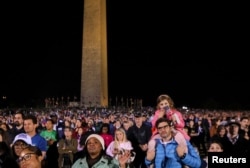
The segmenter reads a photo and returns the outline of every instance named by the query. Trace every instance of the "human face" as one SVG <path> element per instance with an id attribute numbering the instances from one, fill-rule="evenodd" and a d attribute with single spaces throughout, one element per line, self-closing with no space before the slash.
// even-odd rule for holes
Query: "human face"
<path id="1" fill-rule="evenodd" d="M 218 143 L 212 143 L 209 148 L 208 151 L 209 152 L 223 152 L 222 148 L 221 147 Z"/>
<path id="2" fill-rule="evenodd" d="M 126 130 L 128 130 L 130 126 L 128 122 L 124 123 L 123 124 L 123 128 Z"/>
<path id="3" fill-rule="evenodd" d="M 108 128 L 107 127 L 103 127 L 102 129 L 102 133 L 107 133 L 108 132 Z"/>
<path id="4" fill-rule="evenodd" d="M 96 155 L 100 154 L 100 153 L 102 150 L 102 146 L 99 140 L 94 137 L 93 137 L 89 139 L 86 145 L 87 145 L 87 150 L 90 155 Z"/>
<path id="5" fill-rule="evenodd" d="M 124 117 L 126 116 L 122 117 L 122 121 L 125 122 L 123 121 L 128 121 L 128 117 Z"/>
<path id="6" fill-rule="evenodd" d="M 165 99 L 161 101 L 160 101 L 158 105 L 159 110 L 160 109 L 164 109 L 164 107 L 169 106 L 169 102 Z"/>
<path id="7" fill-rule="evenodd" d="M 72 132 L 69 128 L 65 128 L 64 133 L 65 137 L 68 139 L 72 137 Z"/>
<path id="8" fill-rule="evenodd" d="M 69 126 L 70 127 L 71 126 L 69 121 L 67 120 L 65 120 L 65 124 L 64 122 L 65 126 Z"/>
<path id="9" fill-rule="evenodd" d="M 21 114 L 15 114 L 14 119 L 14 123 L 16 126 L 20 126 L 23 125 L 23 119 Z"/>
<path id="10" fill-rule="evenodd" d="M 47 121 L 45 127 L 46 125 L 46 129 L 49 130 L 53 130 L 53 123 L 51 121 Z"/>
<path id="11" fill-rule="evenodd" d="M 193 126 L 194 125 L 194 121 L 192 120 L 190 120 L 189 123 L 190 126 Z"/>
<path id="12" fill-rule="evenodd" d="M 157 128 L 157 129 L 159 133 L 163 140 L 164 139 L 169 139 L 171 136 L 171 128 L 167 122 L 161 122 L 161 124 L 160 122 Z"/>
<path id="13" fill-rule="evenodd" d="M 34 153 L 26 149 L 24 149 L 21 153 L 19 159 L 18 158 L 19 162 L 20 168 L 41 168 L 41 163 L 42 157 L 40 156 L 38 156 Z"/>
<path id="14" fill-rule="evenodd" d="M 21 156 L 20 155 L 23 149 L 25 149 L 28 145 L 22 141 L 18 140 L 20 141 L 16 141 L 13 146 L 14 146 L 14 151 L 17 156 Z"/>
<path id="15" fill-rule="evenodd" d="M 76 120 L 76 126 L 77 128 L 81 127 L 82 123 L 80 120 Z"/>
<path id="16" fill-rule="evenodd" d="M 124 137 L 124 134 L 120 131 L 116 131 L 115 136 L 116 137 L 118 141 L 123 141 Z"/>
<path id="17" fill-rule="evenodd" d="M 115 123 L 115 127 L 118 128 L 122 127 L 121 126 L 121 123 L 118 119 Z"/>
<path id="18" fill-rule="evenodd" d="M 219 134 L 222 138 L 225 134 L 226 132 L 226 129 L 224 128 L 220 130 Z"/>
<path id="19" fill-rule="evenodd" d="M 104 117 L 103 119 L 103 123 L 109 123 L 110 121 L 108 117 Z"/>
<path id="20" fill-rule="evenodd" d="M 115 116 L 114 115 L 110 115 L 109 117 L 110 121 L 114 121 L 115 120 Z"/>
<path id="21" fill-rule="evenodd" d="M 26 120 L 24 120 L 24 129 L 27 134 L 34 133 L 36 132 L 36 129 L 37 125 L 33 123 L 34 122 L 30 119 Z"/>
<path id="22" fill-rule="evenodd" d="M 142 117 L 135 117 L 134 119 L 136 126 L 140 126 L 139 127 L 141 126 L 143 122 Z"/>
<path id="23" fill-rule="evenodd" d="M 244 119 L 240 122 L 241 128 L 243 128 L 244 129 L 248 127 L 248 124 L 249 120 L 248 119 Z"/>
<path id="24" fill-rule="evenodd" d="M 91 127 L 93 126 L 93 120 L 89 120 L 88 122 L 88 126 Z"/>
<path id="25" fill-rule="evenodd" d="M 231 136 L 235 136 L 238 135 L 239 130 L 239 126 L 236 124 L 231 124 L 229 127 L 229 134 L 230 132 Z"/>
<path id="26" fill-rule="evenodd" d="M 83 133 L 83 128 L 80 127 L 78 130 L 78 135 L 82 135 Z"/>

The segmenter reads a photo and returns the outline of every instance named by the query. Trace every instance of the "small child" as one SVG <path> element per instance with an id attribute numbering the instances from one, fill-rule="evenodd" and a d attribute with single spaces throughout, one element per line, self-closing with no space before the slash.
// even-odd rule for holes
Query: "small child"
<path id="1" fill-rule="evenodd" d="M 181 144 L 187 146 L 186 144 L 186 140 L 190 140 L 190 138 L 184 129 L 185 123 L 183 119 L 182 115 L 179 111 L 174 108 L 174 103 L 172 99 L 167 95 L 163 94 L 165 95 L 160 95 L 157 99 L 157 109 L 151 122 L 152 124 L 152 138 L 150 139 L 154 139 L 159 138 L 159 136 L 155 127 L 156 120 L 162 117 L 166 117 L 168 119 L 172 121 L 173 125 L 173 134 L 178 144 Z M 149 144 L 149 149 L 154 149 L 152 141 Z"/>

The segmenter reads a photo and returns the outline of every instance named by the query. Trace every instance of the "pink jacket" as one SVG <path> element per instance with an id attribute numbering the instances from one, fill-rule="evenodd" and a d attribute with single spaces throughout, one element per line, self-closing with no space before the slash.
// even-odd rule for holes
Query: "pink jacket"
<path id="1" fill-rule="evenodd" d="M 185 122 L 184 121 L 181 113 L 175 109 L 171 109 L 166 112 L 167 119 L 172 120 L 172 117 L 174 114 L 176 121 L 174 124 L 174 128 L 178 131 L 182 133 L 186 140 L 190 140 L 190 137 L 188 135 L 183 129 L 185 125 Z M 152 123 L 153 133 L 151 134 L 155 135 L 157 132 L 157 130 L 153 128 L 155 128 L 156 119 L 157 121 L 160 111 L 161 110 L 157 110 L 157 112 L 156 110 L 153 118 L 151 122 Z"/>
<path id="2" fill-rule="evenodd" d="M 113 136 L 109 134 L 104 133 L 106 134 L 103 133 L 99 135 L 102 136 L 104 140 L 105 146 L 106 149 L 113 140 Z"/>

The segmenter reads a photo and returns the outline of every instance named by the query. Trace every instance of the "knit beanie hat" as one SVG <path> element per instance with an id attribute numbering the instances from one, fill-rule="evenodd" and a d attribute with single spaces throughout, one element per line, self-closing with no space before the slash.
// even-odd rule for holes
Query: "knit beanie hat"
<path id="1" fill-rule="evenodd" d="M 103 150 L 105 150 L 104 141 L 104 140 L 100 135 L 96 134 L 92 134 L 90 135 L 89 135 L 85 142 L 85 146 L 86 145 L 88 140 L 91 138 L 95 138 L 101 143 Z"/>

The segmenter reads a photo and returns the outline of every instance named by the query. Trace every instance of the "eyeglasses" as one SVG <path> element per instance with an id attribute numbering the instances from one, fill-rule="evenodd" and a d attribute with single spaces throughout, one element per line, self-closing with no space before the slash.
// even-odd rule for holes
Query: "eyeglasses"
<path id="1" fill-rule="evenodd" d="M 21 147 L 23 149 L 29 146 L 27 145 L 29 144 L 21 143 L 16 143 L 15 142 L 14 147 L 18 148 L 16 147 Z"/>
<path id="2" fill-rule="evenodd" d="M 160 131 L 167 128 L 168 127 L 170 126 L 168 125 L 166 125 L 164 126 L 156 128 Z"/>
<path id="3" fill-rule="evenodd" d="M 34 153 L 26 153 L 24 156 L 20 157 L 19 157 L 18 161 L 19 163 L 23 161 L 26 161 L 30 160 L 32 154 L 37 155 Z"/>

